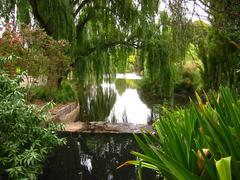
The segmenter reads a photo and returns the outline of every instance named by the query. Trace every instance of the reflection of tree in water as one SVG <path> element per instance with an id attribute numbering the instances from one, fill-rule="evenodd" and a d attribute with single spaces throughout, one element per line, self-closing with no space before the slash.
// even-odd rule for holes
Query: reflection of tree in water
<path id="1" fill-rule="evenodd" d="M 134 150 L 138 149 L 136 142 L 134 140 L 133 136 L 129 135 L 100 135 L 98 134 L 94 135 L 90 135 L 84 134 L 78 139 L 80 144 L 79 153 L 79 158 L 85 172 L 83 174 L 84 178 L 93 180 L 98 179 L 137 179 L 137 172 L 134 166 L 120 169 L 119 170 L 115 169 L 121 164 L 127 160 L 132 159 L 136 159 L 129 152 L 130 150 Z M 145 179 L 147 176 L 149 180 L 155 179 L 155 174 L 150 171 L 145 171 L 143 175 Z M 90 160 L 91 164 L 88 163 Z"/>
<path id="2" fill-rule="evenodd" d="M 117 79 L 115 82 L 115 86 L 117 91 L 119 95 L 122 95 L 125 91 L 128 88 L 137 89 L 138 87 L 138 81 L 140 80 L 132 79 Z"/>
<path id="3" fill-rule="evenodd" d="M 137 158 L 130 153 L 131 150 L 139 152 L 140 150 L 132 134 L 110 134 L 106 133 L 102 134 L 92 133 L 91 134 L 85 133 L 62 133 L 61 137 L 67 137 L 67 145 L 61 146 L 56 148 L 53 153 L 50 154 L 45 162 L 44 169 L 40 176 L 39 180 L 51 180 L 55 179 L 60 180 L 119 180 L 138 180 L 138 173 L 137 169 L 133 166 L 129 166 L 119 169 L 115 169 L 121 164 L 128 160 L 133 160 Z M 156 175 L 153 171 L 143 168 L 142 171 L 143 179 L 156 180 Z"/>
<path id="4" fill-rule="evenodd" d="M 126 108 L 125 106 L 122 116 L 122 122 L 124 123 L 128 123 L 128 119 L 126 109 Z"/>
<path id="5" fill-rule="evenodd" d="M 162 111 L 162 107 L 166 107 L 171 108 L 173 103 L 174 98 L 161 98 L 155 95 L 151 95 L 142 90 L 138 90 L 139 96 L 142 102 L 148 106 L 151 110 L 151 114 L 147 119 L 148 124 L 151 124 L 161 116 L 163 112 Z"/>
<path id="6" fill-rule="evenodd" d="M 128 123 L 128 118 L 126 110 L 126 107 L 125 107 L 122 113 L 118 114 L 117 115 L 113 113 L 110 118 L 110 122 L 112 123 L 116 123 L 120 120 L 123 120 L 120 122 L 127 123 Z M 113 111 L 115 111 L 114 109 Z"/>
<path id="7" fill-rule="evenodd" d="M 102 86 L 98 86 L 96 87 L 92 86 L 87 91 L 86 89 L 80 97 L 80 121 L 88 121 L 86 122 L 95 121 L 105 121 L 106 119 L 109 115 L 112 108 L 116 100 L 116 93 L 110 88 L 103 88 Z"/>
<path id="8" fill-rule="evenodd" d="M 122 95 L 125 91 L 127 88 L 127 86 L 126 79 L 117 79 L 115 82 L 115 86 L 117 91 L 119 95 Z"/>

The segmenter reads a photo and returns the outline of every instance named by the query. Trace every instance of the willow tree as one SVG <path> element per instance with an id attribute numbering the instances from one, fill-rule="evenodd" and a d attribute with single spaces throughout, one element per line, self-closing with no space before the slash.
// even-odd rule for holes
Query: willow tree
<path id="1" fill-rule="evenodd" d="M 156 94 L 166 98 L 171 98 L 173 94 L 176 76 L 175 70 L 176 68 L 176 64 L 180 62 L 184 59 L 186 51 L 190 41 L 188 37 L 189 33 L 190 21 L 186 17 L 186 12 L 183 6 L 183 1 L 179 0 L 169 0 L 167 4 L 168 11 L 160 11 L 159 16 L 155 19 L 147 24 L 146 25 L 144 36 L 142 43 L 142 48 L 140 51 L 140 58 L 144 59 L 143 63 L 145 68 L 145 77 L 146 83 L 144 83 L 146 89 L 151 91 Z"/>
<path id="2" fill-rule="evenodd" d="M 6 0 L 0 2 L 1 15 L 8 19 L 15 10 L 17 17 L 13 18 L 21 22 L 30 23 L 32 14 L 37 25 L 45 29 L 48 34 L 56 39 L 66 39 L 72 44 L 72 52 L 71 54 L 75 61 L 72 65 L 76 69 L 78 76 L 81 80 L 86 80 L 86 76 L 97 79 L 101 78 L 103 74 L 114 72 L 115 63 L 116 63 L 120 60 L 126 60 L 127 54 L 133 48 L 139 45 L 139 39 L 144 31 L 141 27 L 143 23 L 144 23 L 156 15 L 159 5 L 159 0 L 154 0 L 150 2 L 145 0 L 140 0 L 136 1 L 132 0 L 17 0 L 5 1 Z"/>
<path id="3" fill-rule="evenodd" d="M 145 31 L 144 38 L 145 39 L 142 43 L 143 47 L 139 53 L 139 57 L 141 60 L 144 67 L 144 85 L 143 89 L 147 90 L 163 97 L 171 97 L 173 90 L 173 73 L 171 67 L 173 61 L 172 60 L 173 39 L 170 26 L 170 20 L 165 12 L 162 12 L 160 18 L 160 23 L 151 22 L 147 26 Z"/>
<path id="4" fill-rule="evenodd" d="M 240 14 L 240 10 L 239 12 L 240 5 L 239 1 L 235 0 L 229 1 L 221 1 L 221 2 L 209 0 L 208 3 L 209 8 L 209 12 L 211 15 L 210 20 L 212 25 L 212 29 L 209 35 L 209 42 L 210 46 L 209 47 L 208 56 L 210 64 L 216 64 L 215 69 L 219 71 L 215 73 L 219 81 L 212 85 L 214 88 L 218 89 L 220 83 L 227 85 L 231 87 L 237 87 L 239 78 L 239 70 L 240 66 L 239 62 L 240 58 L 239 56 L 240 52 L 240 38 L 239 40 L 240 32 L 240 19 L 239 21 Z"/>
<path id="5" fill-rule="evenodd" d="M 18 21 L 28 23 L 34 21 L 29 16 L 33 16 L 37 26 L 41 27 L 51 36 L 56 39 L 65 39 L 69 41 L 72 47 L 71 55 L 73 62 L 68 70 L 73 69 L 79 83 L 78 89 L 80 96 L 80 104 L 86 104 L 87 99 L 83 95 L 88 88 L 89 84 L 102 82 L 103 78 L 109 80 L 116 71 L 117 64 L 121 63 L 127 60 L 129 53 L 134 51 L 135 48 L 142 48 L 142 43 L 144 36 L 146 24 L 154 19 L 159 9 L 159 0 L 153 0 L 149 1 L 145 0 L 14 0 L 10 1 L 3 1 L 0 5 L 1 9 L 3 9 L 2 14 L 9 17 L 10 12 L 14 10 Z M 84 111 L 85 108 L 80 109 Z"/>

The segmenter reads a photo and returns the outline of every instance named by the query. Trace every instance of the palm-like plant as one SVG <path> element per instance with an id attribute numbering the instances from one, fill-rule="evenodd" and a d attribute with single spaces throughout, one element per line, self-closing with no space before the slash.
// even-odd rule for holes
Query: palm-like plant
<path id="1" fill-rule="evenodd" d="M 211 92 L 210 98 L 210 102 L 200 112 L 195 106 L 195 112 L 197 116 L 203 130 L 205 130 L 201 134 L 214 159 L 218 160 L 224 157 L 232 156 L 231 163 L 232 175 L 233 179 L 237 179 L 240 175 L 239 169 L 240 157 L 240 103 L 237 98 L 236 94 L 231 92 L 229 88 L 221 87 L 218 96 Z"/>
<path id="2" fill-rule="evenodd" d="M 154 135 L 146 131 L 141 139 L 137 134 L 135 137 L 143 153 L 135 152 L 131 152 L 140 159 L 139 160 L 129 161 L 123 164 L 131 164 L 138 165 L 140 169 L 143 167 L 153 169 L 164 176 L 167 179 L 178 179 L 182 180 L 193 179 L 228 179 L 240 177 L 239 171 L 240 149 L 240 105 L 235 94 L 231 92 L 229 88 L 221 87 L 219 93 L 220 94 L 210 93 L 207 103 L 202 106 L 201 103 L 201 99 L 197 94 L 198 103 L 196 106 L 193 102 L 190 108 L 184 110 L 170 111 L 166 111 L 165 115 L 158 120 L 154 125 L 157 135 Z"/>

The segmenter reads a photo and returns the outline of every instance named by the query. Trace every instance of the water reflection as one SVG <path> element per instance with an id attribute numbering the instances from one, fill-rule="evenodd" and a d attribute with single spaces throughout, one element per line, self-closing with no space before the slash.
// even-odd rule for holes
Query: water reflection
<path id="1" fill-rule="evenodd" d="M 41 180 L 53 180 L 51 179 L 66 180 L 70 179 L 73 180 L 122 180 L 124 179 L 129 180 L 138 180 L 137 168 L 133 166 L 129 166 L 118 170 L 116 168 L 127 160 L 132 160 L 136 158 L 130 154 L 130 150 L 140 151 L 135 141 L 133 136 L 129 134 L 91 134 L 77 133 L 73 134 L 67 133 L 64 135 L 68 140 L 68 144 L 65 146 L 57 148 L 54 153 L 50 155 L 45 163 L 43 174 L 38 178 Z M 156 178 L 155 172 L 145 169 L 143 171 L 143 179 L 153 180 L 157 179 Z"/>
<path id="2" fill-rule="evenodd" d="M 115 82 L 111 84 L 109 83 L 104 83 L 100 86 L 92 86 L 89 90 L 84 92 L 84 96 L 81 97 L 86 100 L 81 100 L 80 117 L 80 121 L 104 121 L 122 123 L 147 124 L 149 123 L 152 118 L 151 111 L 142 101 L 137 90 L 138 86 L 138 82 L 141 77 L 134 74 L 117 74 Z"/>
<path id="3" fill-rule="evenodd" d="M 112 88 L 111 87 L 111 86 L 104 88 L 101 86 L 92 86 L 90 89 L 85 91 L 80 100 L 81 107 L 80 108 L 80 116 L 79 114 L 80 121 L 88 122 L 93 121 L 104 121 L 108 116 L 116 100 L 116 94 Z"/>
<path id="4" fill-rule="evenodd" d="M 151 110 L 141 101 L 138 93 L 136 89 L 128 88 L 127 88 L 122 95 L 117 94 L 117 98 L 113 108 L 108 119 L 111 122 L 124 122 L 138 124 L 148 124 L 148 123 L 151 119 Z"/>

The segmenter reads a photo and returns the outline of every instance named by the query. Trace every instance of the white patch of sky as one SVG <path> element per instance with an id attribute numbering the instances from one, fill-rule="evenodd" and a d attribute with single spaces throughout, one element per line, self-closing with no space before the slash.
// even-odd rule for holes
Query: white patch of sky
<path id="1" fill-rule="evenodd" d="M 187 0 L 186 6 L 188 11 L 187 16 L 190 19 L 192 19 L 192 21 L 201 20 L 207 22 L 205 23 L 209 23 L 207 10 L 207 7 L 206 7 L 199 1 L 198 0 L 194 1 L 189 0 L 188 2 Z"/>
<path id="2" fill-rule="evenodd" d="M 200 1 L 196 0 L 186 0 L 184 4 L 184 6 L 186 9 L 186 15 L 188 19 L 194 22 L 194 21 L 201 20 L 207 23 L 209 23 L 207 11 L 207 9 Z M 167 0 L 162 0 L 160 4 L 159 11 L 165 11 L 169 13 L 170 15 L 170 12 L 168 2 Z M 160 20 L 159 19 L 159 13 L 156 18 L 156 21 Z"/>
<path id="3" fill-rule="evenodd" d="M 4 18 L 0 17 L 0 38 L 1 38 L 4 31 L 5 31 L 5 27 L 4 22 L 5 22 Z"/>

